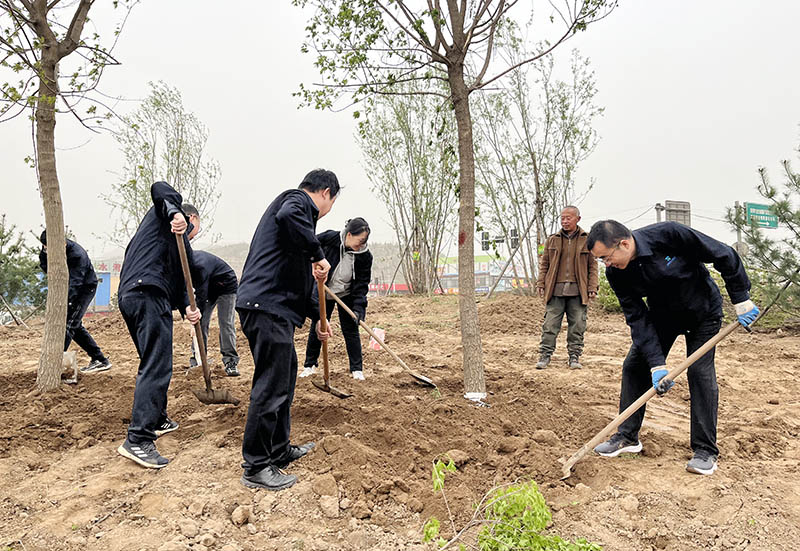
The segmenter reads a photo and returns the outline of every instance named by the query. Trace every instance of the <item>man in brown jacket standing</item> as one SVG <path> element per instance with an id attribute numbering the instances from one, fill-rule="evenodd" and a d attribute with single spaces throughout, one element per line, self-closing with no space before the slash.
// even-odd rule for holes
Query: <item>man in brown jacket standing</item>
<path id="1" fill-rule="evenodd" d="M 598 285 L 598 270 L 597 263 L 586 247 L 587 233 L 577 225 L 581 218 L 578 208 L 570 205 L 563 208 L 561 214 L 561 231 L 548 237 L 544 245 L 544 250 L 539 259 L 539 273 L 537 284 L 539 296 L 543 298 L 546 305 L 540 348 L 540 357 L 536 365 L 537 369 L 546 368 L 555 349 L 557 337 L 565 312 L 568 320 L 567 347 L 569 357 L 568 366 L 579 370 L 582 366 L 579 360 L 583 350 L 583 339 L 586 326 L 588 301 L 596 296 Z"/>

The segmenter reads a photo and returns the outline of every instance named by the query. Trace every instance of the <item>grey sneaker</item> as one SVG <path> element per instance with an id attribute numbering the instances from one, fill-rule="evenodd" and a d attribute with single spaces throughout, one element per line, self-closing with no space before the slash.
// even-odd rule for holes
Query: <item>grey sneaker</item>
<path id="1" fill-rule="evenodd" d="M 131 460 L 144 467 L 158 469 L 165 467 L 169 462 L 169 460 L 160 455 L 153 442 L 143 442 L 139 444 L 133 444 L 126 439 L 121 446 L 117 450 L 119 454 Z"/>
<path id="2" fill-rule="evenodd" d="M 231 363 L 231 364 L 226 365 L 224 370 L 226 374 L 226 376 L 232 377 L 236 377 L 240 376 L 240 373 L 236 364 Z"/>
<path id="3" fill-rule="evenodd" d="M 550 355 L 542 354 L 539 359 L 536 365 L 536 369 L 545 369 L 548 365 L 550 362 Z"/>
<path id="4" fill-rule="evenodd" d="M 162 424 L 157 427 L 155 431 L 156 436 L 161 436 L 168 433 L 176 430 L 179 428 L 179 424 L 172 420 L 167 417 L 162 423 Z"/>
<path id="5" fill-rule="evenodd" d="M 686 465 L 686 470 L 692 473 L 704 475 L 712 475 L 717 469 L 717 456 L 704 450 L 699 450 L 694 452 L 693 457 Z"/>
<path id="6" fill-rule="evenodd" d="M 640 441 L 633 441 L 628 439 L 619 433 L 615 433 L 608 441 L 598 445 L 593 450 L 598 454 L 605 457 L 615 457 L 623 453 L 639 453 L 642 449 L 642 445 Z"/>
<path id="7" fill-rule="evenodd" d="M 568 364 L 571 369 L 582 369 L 582 365 L 579 360 L 579 356 L 577 355 L 570 355 L 569 358 Z"/>
<path id="8" fill-rule="evenodd" d="M 315 446 L 315 442 L 309 442 L 300 446 L 290 444 L 282 458 L 274 462 L 276 467 L 282 468 L 286 468 L 290 463 L 303 457 L 309 453 Z"/>
<path id="9" fill-rule="evenodd" d="M 93 360 L 86 366 L 80 369 L 80 373 L 93 373 L 106 371 L 110 369 L 113 364 L 107 358 L 103 360 Z"/>
<path id="10" fill-rule="evenodd" d="M 297 482 L 297 476 L 283 473 L 278 467 L 271 465 L 253 475 L 249 475 L 243 474 L 240 480 L 243 485 L 249 488 L 261 488 L 274 491 L 277 491 L 288 488 Z"/>

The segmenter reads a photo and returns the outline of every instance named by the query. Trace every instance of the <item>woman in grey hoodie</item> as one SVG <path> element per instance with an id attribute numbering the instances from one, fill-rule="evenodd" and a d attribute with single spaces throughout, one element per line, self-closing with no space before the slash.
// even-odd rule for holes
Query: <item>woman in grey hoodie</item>
<path id="1" fill-rule="evenodd" d="M 345 229 L 340 232 L 330 230 L 317 235 L 330 268 L 327 285 L 361 320 L 365 319 L 367 304 L 367 294 L 371 278 L 372 256 L 368 249 L 367 243 L 370 233 L 369 224 L 362 218 L 355 218 L 347 221 Z M 362 351 L 358 323 L 339 307 L 339 319 L 347 350 L 352 375 L 355 380 L 364 380 L 362 361 Z M 314 374 L 318 363 L 321 344 L 312 328 L 309 334 L 303 371 L 298 376 L 305 377 Z M 329 320 L 336 302 L 326 296 L 326 314 Z M 311 327 L 313 328 L 319 313 L 315 311 Z"/>

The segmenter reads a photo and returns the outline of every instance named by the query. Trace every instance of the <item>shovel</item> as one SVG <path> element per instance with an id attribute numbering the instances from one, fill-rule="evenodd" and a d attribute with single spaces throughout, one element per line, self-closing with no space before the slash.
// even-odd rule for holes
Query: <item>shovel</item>
<path id="1" fill-rule="evenodd" d="M 329 385 L 329 371 L 328 356 L 327 339 L 322 342 L 323 370 L 323 374 L 324 384 L 321 384 L 316 381 L 312 381 L 313 385 L 319 389 L 332 394 L 337 397 L 344 399 L 353 396 Z M 323 288 L 325 288 L 324 282 L 318 280 L 318 295 L 320 298 L 319 303 L 320 327 L 322 332 L 326 332 L 328 326 L 326 312 L 326 303 L 324 296 Z M 312 331 L 316 329 L 312 328 Z"/>
<path id="2" fill-rule="evenodd" d="M 571 476 L 571 468 L 587 454 L 595 446 L 603 441 L 623 422 L 656 394 L 655 388 L 651 388 L 615 418 L 591 440 L 585 444 L 572 456 L 567 460 L 563 467 L 561 481 Z M 665 376 L 662 381 L 673 380 L 718 343 L 735 330 L 740 324 L 737 320 L 724 327 L 715 337 L 708 341 L 679 365 Z M 783 293 L 791 284 L 794 278 L 800 274 L 800 268 L 786 282 L 769 304 L 749 325 L 743 327 L 750 333 L 751 327 L 761 319 L 772 307 Z"/>
<path id="3" fill-rule="evenodd" d="M 597 445 L 602 442 L 628 418 L 656 394 L 655 388 L 651 387 L 648 391 L 617 416 L 596 435 L 567 460 L 562 469 L 562 481 L 570 476 L 572 467 Z M 720 330 L 720 332 L 709 340 L 664 377 L 662 381 L 672 381 L 726 337 L 740 326 L 739 321 L 734 321 Z"/>
<path id="4" fill-rule="evenodd" d="M 338 297 L 325 285 L 325 290 L 331 298 L 336 301 L 339 306 L 343 309 L 385 350 L 417 381 L 426 386 L 437 388 L 434 382 L 429 378 L 418 374 L 413 371 L 386 345 L 381 338 L 374 333 L 365 322 L 361 321 L 355 313 Z"/>
<path id="5" fill-rule="evenodd" d="M 236 398 L 227 390 L 214 390 L 212 387 L 210 373 L 207 361 L 207 353 L 200 323 L 193 324 L 197 347 L 199 351 L 205 382 L 205 389 L 199 388 L 193 388 L 192 391 L 199 401 L 207 405 L 216 404 L 229 404 L 238 405 L 240 401 Z M 176 238 L 190 305 L 192 309 L 196 309 L 196 305 L 191 276 L 182 234 L 176 234 Z"/>

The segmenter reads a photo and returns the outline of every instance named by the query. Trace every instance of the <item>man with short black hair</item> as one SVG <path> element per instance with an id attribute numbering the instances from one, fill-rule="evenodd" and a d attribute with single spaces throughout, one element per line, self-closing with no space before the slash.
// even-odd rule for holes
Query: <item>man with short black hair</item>
<path id="1" fill-rule="evenodd" d="M 297 358 L 294 346 L 294 332 L 318 306 L 313 299 L 314 279 L 325 282 L 330 268 L 316 235 L 317 220 L 329 212 L 341 189 L 334 172 L 318 169 L 307 173 L 298 188 L 283 192 L 269 205 L 261 219 L 253 237 L 240 281 L 237 304 L 243 331 L 248 340 L 255 365 L 249 406 L 242 447 L 244 472 L 240 482 L 247 487 L 280 490 L 290 487 L 297 481 L 297 476 L 284 473 L 280 470 L 307 454 L 314 446 L 313 441 L 299 447 L 290 443 L 290 410 L 293 399 L 297 375 Z M 327 340 L 332 331 L 321 332 L 317 321 L 316 328 L 319 340 Z"/>
<path id="2" fill-rule="evenodd" d="M 73 240 L 66 239 L 66 255 L 69 274 L 68 299 L 64 352 L 66 352 L 73 340 L 90 356 L 90 364 L 80 369 L 80 373 L 95 373 L 109 370 L 112 365 L 90 334 L 82 324 L 82 320 L 95 295 L 98 281 L 93 267 L 85 249 Z M 45 274 L 48 270 L 47 261 L 47 242 L 46 229 L 41 233 L 40 240 L 42 247 L 39 254 L 40 267 Z"/>
<path id="3" fill-rule="evenodd" d="M 156 438 L 178 429 L 178 423 L 167 417 L 167 393 L 172 373 L 172 310 L 176 308 L 193 324 L 200 323 L 201 312 L 190 307 L 175 235 L 180 235 L 183 241 L 193 279 L 200 277 L 189 241 L 200 231 L 200 219 L 196 208 L 187 203 L 182 204 L 182 196 L 165 182 L 157 182 L 151 186 L 152 207 L 147 212 L 126 249 L 120 279 L 118 294 L 119 307 L 140 358 L 134 395 L 132 412 L 126 439 L 118 449 L 118 453 L 144 467 L 160 469 L 166 466 L 169 460 L 160 455 L 155 446 Z"/>
<path id="4" fill-rule="evenodd" d="M 536 369 L 543 369 L 547 367 L 555 350 L 557 337 L 566 313 L 568 323 L 567 340 L 568 366 L 573 369 L 581 369 L 580 357 L 583 351 L 587 317 L 588 304 L 596 295 L 598 287 L 598 272 L 597 263 L 586 247 L 587 234 L 578 224 L 581 218 L 577 207 L 569 205 L 562 209 L 560 219 L 562 231 L 548 237 L 544 245 L 544 249 L 539 259 L 539 272 L 537 287 L 539 296 L 544 299 L 546 309 L 542 329 L 539 360 L 536 365 Z"/>
<path id="5" fill-rule="evenodd" d="M 740 258 L 732 248 L 692 228 L 673 222 L 659 223 L 632 231 L 613 219 L 593 224 L 586 245 L 606 266 L 606 276 L 619 301 L 631 331 L 632 345 L 623 363 L 619 411 L 625 410 L 652 386 L 662 395 L 675 383 L 667 379 L 666 358 L 676 338 L 684 334 L 688 357 L 719 332 L 722 318 L 722 297 L 704 264 L 711 263 L 721 274 L 741 325 L 747 327 L 757 317 L 759 310 L 749 297 L 750 282 Z M 686 467 L 690 473 L 709 475 L 716 471 L 719 452 L 716 444 L 717 428 L 718 392 L 714 360 L 715 351 L 712 349 L 688 368 L 691 414 L 690 437 L 693 456 Z M 644 406 L 621 424 L 610 440 L 594 448 L 601 456 L 614 457 L 622 453 L 641 451 L 642 445 L 638 438 L 645 412 Z"/>

